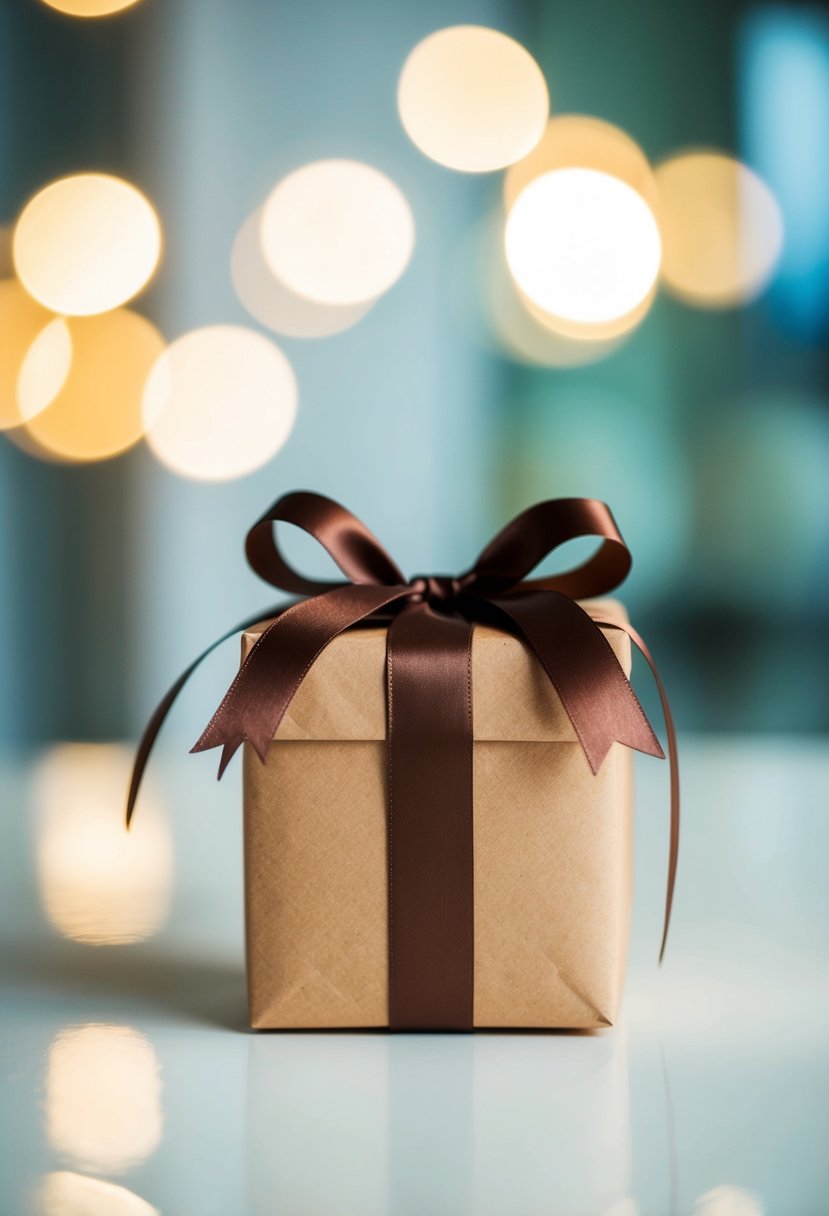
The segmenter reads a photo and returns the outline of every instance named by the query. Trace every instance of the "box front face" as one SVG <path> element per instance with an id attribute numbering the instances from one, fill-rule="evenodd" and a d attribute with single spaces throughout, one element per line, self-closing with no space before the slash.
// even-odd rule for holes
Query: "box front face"
<path id="1" fill-rule="evenodd" d="M 625 960 L 630 896 L 631 814 L 631 753 L 616 744 L 595 778 L 575 743 L 474 743 L 475 955 L 474 1021 L 477 1027 L 583 1028 L 609 1025 L 615 1018 Z M 291 741 L 273 743 L 264 767 L 249 747 L 245 747 L 245 849 L 249 987 L 252 1025 L 257 1028 L 385 1027 L 388 1022 L 387 862 L 385 744 L 378 741 Z"/>

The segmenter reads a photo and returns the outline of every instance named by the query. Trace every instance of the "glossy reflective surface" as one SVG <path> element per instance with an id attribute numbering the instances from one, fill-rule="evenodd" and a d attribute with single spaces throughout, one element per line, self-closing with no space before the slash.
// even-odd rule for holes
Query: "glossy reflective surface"
<path id="1" fill-rule="evenodd" d="M 637 889 L 632 960 L 623 1020 L 614 1031 L 591 1035 L 483 1034 L 467 1037 L 248 1033 L 245 1029 L 238 771 L 217 788 L 211 758 L 161 757 L 153 774 L 151 829 L 136 845 L 134 872 L 105 833 L 81 850 L 87 897 L 69 887 L 71 915 L 56 914 L 69 882 L 61 851 L 77 849 L 60 824 L 58 773 L 64 772 L 68 819 L 83 835 L 85 795 L 91 823 L 126 757 L 118 749 L 50 754 L 4 763 L 0 884 L 0 1211 L 58 1216 L 149 1216 L 154 1213 L 386 1216 L 553 1216 L 759 1216 L 816 1216 L 826 1210 L 829 1168 L 825 1145 L 829 1104 L 829 908 L 824 859 L 828 842 L 829 746 L 809 742 L 708 740 L 684 743 L 685 834 L 674 925 L 666 965 L 656 969 L 666 842 L 665 766 L 645 761 L 638 766 Z"/>

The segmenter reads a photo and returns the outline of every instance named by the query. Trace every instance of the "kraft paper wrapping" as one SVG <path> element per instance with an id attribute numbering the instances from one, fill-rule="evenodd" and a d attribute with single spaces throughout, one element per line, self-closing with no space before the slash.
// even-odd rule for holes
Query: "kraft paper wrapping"
<path id="1" fill-rule="evenodd" d="M 616 743 L 594 777 L 554 689 L 532 655 L 516 638 L 476 625 L 472 645 L 475 916 L 474 1025 L 484 1028 L 592 1028 L 613 1025 L 619 1006 L 625 967 L 631 894 L 632 770 L 630 751 Z M 324 649 L 301 685 L 262 764 L 247 744 L 244 763 L 244 809 L 247 951 L 250 1018 L 253 1028 L 379 1028 L 388 1025 L 387 858 L 385 772 L 385 629 L 374 627 L 346 632 Z M 626 672 L 630 670 L 630 642 L 625 632 L 609 629 L 604 632 Z M 626 619 L 618 602 L 598 601 L 584 606 L 602 619 Z M 264 623 L 243 635 L 243 657 L 264 628 Z"/>

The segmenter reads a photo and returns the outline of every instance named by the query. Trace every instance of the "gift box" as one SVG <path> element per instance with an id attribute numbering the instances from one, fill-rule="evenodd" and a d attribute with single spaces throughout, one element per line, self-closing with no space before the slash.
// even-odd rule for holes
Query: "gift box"
<path id="1" fill-rule="evenodd" d="M 594 1028 L 613 1024 L 619 1005 L 625 964 L 631 891 L 632 753 L 615 743 L 595 776 L 590 771 L 562 703 L 534 656 L 519 640 L 486 626 L 475 627 L 472 641 L 474 928 L 473 1024 L 478 1027 Z M 262 764 L 250 744 L 244 748 L 244 813 L 247 967 L 251 1025 L 256 1028 L 372 1028 L 388 1026 L 388 854 L 386 784 L 386 628 L 365 628 L 343 633 L 323 651 L 298 689 Z M 624 670 L 630 672 L 630 639 L 622 629 L 607 629 L 607 639 Z M 626 620 L 618 602 L 583 606 L 601 619 Z M 266 628 L 268 621 L 243 634 L 243 661 Z"/>
<path id="2" fill-rule="evenodd" d="M 152 744 L 175 698 L 201 659 L 236 630 L 244 630 L 242 666 L 192 751 L 222 747 L 219 776 L 243 743 L 247 950 L 251 1025 L 260 1029 L 375 1028 L 464 1031 L 476 1028 L 597 1028 L 614 1023 L 622 991 L 631 895 L 631 749 L 664 755 L 629 681 L 632 641 L 646 658 L 657 681 L 668 733 L 671 786 L 671 836 L 662 955 L 667 935 L 678 855 L 679 791 L 674 731 L 667 699 L 649 651 L 617 602 L 603 598 L 627 576 L 631 557 L 607 506 L 592 499 L 553 499 L 525 510 L 490 541 L 468 572 L 406 577 L 361 521 L 328 498 L 302 491 L 282 497 L 249 529 L 245 552 L 254 571 L 277 588 L 304 597 L 239 625 L 211 645 L 177 680 L 153 714 L 139 747 L 128 800 L 128 825 Z M 313 581 L 292 569 L 276 540 L 275 523 L 293 523 L 320 542 L 345 575 L 346 582 Z M 545 556 L 572 539 L 597 539 L 599 548 L 580 566 L 545 578 L 528 578 Z"/>

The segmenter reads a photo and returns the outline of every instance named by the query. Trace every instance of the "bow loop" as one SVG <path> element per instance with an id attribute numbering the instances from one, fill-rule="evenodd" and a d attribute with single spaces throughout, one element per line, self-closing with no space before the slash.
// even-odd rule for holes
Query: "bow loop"
<path id="1" fill-rule="evenodd" d="M 285 559 L 276 541 L 273 525 L 278 522 L 289 523 L 300 528 L 319 542 L 351 583 L 387 586 L 405 584 L 405 577 L 372 532 L 350 511 L 327 497 L 309 491 L 298 491 L 281 496 L 248 531 L 245 546 L 246 556 L 251 567 L 262 579 L 287 592 L 305 595 L 319 595 L 342 585 L 338 582 L 309 579 L 295 571 Z"/>
<path id="2" fill-rule="evenodd" d="M 544 589 L 558 591 L 572 599 L 587 598 L 604 595 L 616 588 L 626 577 L 631 567 L 632 559 L 608 506 L 598 500 L 582 498 L 564 498 L 537 503 L 517 516 L 493 538 L 481 553 L 467 576 L 471 590 L 478 594 L 490 596 L 513 590 Z M 600 538 L 602 542 L 598 550 L 581 566 L 547 578 L 524 581 L 543 559 L 567 542 L 582 537 Z"/>

